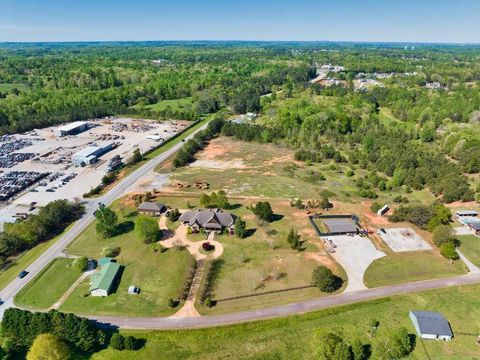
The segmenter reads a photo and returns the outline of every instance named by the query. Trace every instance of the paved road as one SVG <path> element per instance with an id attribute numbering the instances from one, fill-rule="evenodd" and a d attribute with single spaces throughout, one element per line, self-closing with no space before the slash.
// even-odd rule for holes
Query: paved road
<path id="1" fill-rule="evenodd" d="M 116 326 L 123 328 L 136 329 L 170 329 L 199 328 L 225 325 L 300 314 L 330 307 L 347 304 L 395 295 L 453 286 L 473 284 L 480 282 L 480 273 L 472 273 L 456 277 L 401 284 L 377 288 L 344 293 L 339 295 L 307 300 L 295 303 L 268 308 L 220 315 L 191 318 L 153 317 L 89 317 L 90 319 L 95 320 L 107 325 Z"/>
<path id="2" fill-rule="evenodd" d="M 64 235 L 29 266 L 25 270 L 30 273 L 23 279 L 16 278 L 4 288 L 0 292 L 0 299 L 5 302 L 0 307 L 0 317 L 2 317 L 5 309 L 14 306 L 13 299 L 18 292 L 55 258 L 59 256 L 64 249 L 94 220 L 94 211 L 98 208 L 99 202 L 109 206 L 115 200 L 131 189 L 137 181 L 153 170 L 158 164 L 164 161 L 178 150 L 184 143 L 180 142 L 171 148 L 155 158 L 149 161 L 121 181 L 107 193 L 100 197 L 86 202 L 86 212 Z M 190 139 L 196 132 L 206 128 L 207 123 L 186 138 L 186 140 Z"/>

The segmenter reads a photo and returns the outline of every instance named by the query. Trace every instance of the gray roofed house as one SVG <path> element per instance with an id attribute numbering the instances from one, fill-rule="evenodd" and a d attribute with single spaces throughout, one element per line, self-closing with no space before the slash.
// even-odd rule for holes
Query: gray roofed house
<path id="1" fill-rule="evenodd" d="M 151 202 L 143 202 L 143 203 L 139 205 L 137 209 L 139 213 L 146 214 L 154 216 L 160 216 L 166 209 L 165 205 L 161 203 Z"/>
<path id="2" fill-rule="evenodd" d="M 339 234 L 358 233 L 358 230 L 356 224 L 349 218 L 333 218 L 329 219 L 325 218 L 326 219 L 322 219 L 323 223 L 325 224 L 328 229 L 329 232 L 335 234 Z"/>
<path id="3" fill-rule="evenodd" d="M 451 340 L 453 336 L 452 331 L 448 322 L 441 314 L 437 312 L 425 311 L 410 311 L 409 315 L 418 335 L 424 339 L 428 339 Z"/>
<path id="4" fill-rule="evenodd" d="M 193 231 L 199 231 L 201 227 L 207 231 L 214 231 L 219 232 L 223 230 L 224 228 L 228 228 L 229 232 L 232 232 L 235 219 L 235 215 L 225 212 L 220 209 L 206 209 L 208 210 L 187 211 L 181 214 L 179 221 L 183 223 L 188 225 Z"/>

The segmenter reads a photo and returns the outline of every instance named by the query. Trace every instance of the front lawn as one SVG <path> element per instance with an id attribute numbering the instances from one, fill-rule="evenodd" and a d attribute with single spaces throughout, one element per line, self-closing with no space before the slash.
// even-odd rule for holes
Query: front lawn
<path id="1" fill-rule="evenodd" d="M 416 252 L 393 253 L 374 261 L 367 270 L 364 276 L 364 282 L 369 287 L 375 287 L 405 282 L 416 281 L 459 275 L 467 273 L 467 269 L 463 262 L 459 260 L 452 263 L 435 252 L 429 251 L 420 251 Z"/>
<path id="2" fill-rule="evenodd" d="M 457 236 L 458 240 L 460 240 L 461 244 L 459 248 L 463 255 L 465 255 L 471 262 L 477 266 L 480 266 L 480 238 L 474 235 L 466 235 L 464 236 Z"/>
<path id="3" fill-rule="evenodd" d="M 115 292 L 106 298 L 84 297 L 89 291 L 89 278 L 84 282 L 68 297 L 61 310 L 80 314 L 113 315 L 159 316 L 173 314 L 177 309 L 170 309 L 167 302 L 171 298 L 177 298 L 183 284 L 185 272 L 191 259 L 191 255 L 185 250 L 170 249 L 165 252 L 155 251 L 158 247 L 154 244 L 148 245 L 139 240 L 133 228 L 137 214 L 132 207 L 125 207 L 122 211 L 118 211 L 120 200 L 112 204 L 112 209 L 117 211 L 120 221 L 126 229 L 123 234 L 107 239 L 95 232 L 95 221 L 69 246 L 69 253 L 76 255 L 84 255 L 98 259 L 104 247 L 110 246 L 121 247 L 121 252 L 117 260 L 124 268 L 118 288 Z M 141 290 L 140 295 L 128 295 L 127 290 L 130 285 L 138 286 Z"/>
<path id="4" fill-rule="evenodd" d="M 62 258 L 53 260 L 41 273 L 27 284 L 17 295 L 14 300 L 15 304 L 20 307 L 32 309 L 49 309 L 71 286 L 81 275 L 81 272 L 71 259 L 68 261 Z"/>

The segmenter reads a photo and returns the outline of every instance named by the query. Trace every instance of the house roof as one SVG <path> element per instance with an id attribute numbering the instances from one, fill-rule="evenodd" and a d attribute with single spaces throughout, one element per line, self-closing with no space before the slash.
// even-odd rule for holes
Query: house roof
<path id="1" fill-rule="evenodd" d="M 120 268 L 119 264 L 114 262 L 110 262 L 105 265 L 101 267 L 100 271 L 92 275 L 91 282 L 90 291 L 98 289 L 102 289 L 108 292 L 111 286 L 117 275 Z"/>
<path id="2" fill-rule="evenodd" d="M 109 257 L 103 257 L 98 260 L 98 264 L 99 266 L 103 266 L 111 262 L 112 262 L 113 258 Z"/>
<path id="3" fill-rule="evenodd" d="M 410 311 L 411 315 L 416 319 L 418 325 L 418 329 L 421 334 L 437 335 L 448 336 L 453 336 L 450 326 L 448 322 L 441 314 L 437 312 L 423 311 Z"/>
<path id="4" fill-rule="evenodd" d="M 455 212 L 455 213 L 460 216 L 465 216 L 472 215 L 477 216 L 478 214 L 478 212 L 474 210 L 459 210 Z"/>
<path id="5" fill-rule="evenodd" d="M 153 211 L 157 212 L 158 211 L 162 211 L 165 207 L 165 205 L 161 203 L 151 202 L 143 202 L 143 203 L 139 205 L 138 210 L 141 211 Z"/>
<path id="6" fill-rule="evenodd" d="M 472 229 L 476 231 L 479 231 L 480 229 L 480 221 L 471 221 L 473 222 L 468 222 L 468 226 Z"/>
<path id="7" fill-rule="evenodd" d="M 322 220 L 327 227 L 330 232 L 333 233 L 352 233 L 357 232 L 357 228 L 354 222 L 349 218 L 344 218 L 346 219 L 341 218 L 338 218 L 334 219 L 322 219 Z"/>
<path id="8" fill-rule="evenodd" d="M 181 214 L 179 221 L 189 223 L 190 226 L 196 224 L 202 227 L 206 227 L 222 229 L 220 228 L 224 227 L 228 227 L 233 225 L 235 220 L 235 216 L 229 213 L 224 212 L 220 209 L 210 209 L 206 210 L 187 211 Z"/>

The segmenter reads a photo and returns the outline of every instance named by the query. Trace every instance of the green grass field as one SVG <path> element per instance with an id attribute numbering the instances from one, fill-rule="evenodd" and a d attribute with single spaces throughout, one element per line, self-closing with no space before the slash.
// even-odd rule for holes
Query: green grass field
<path id="1" fill-rule="evenodd" d="M 193 105 L 193 101 L 191 97 L 187 97 L 183 98 L 170 100 L 163 100 L 154 104 L 148 105 L 147 104 L 146 108 L 154 111 L 163 111 L 167 109 L 169 107 L 173 110 L 180 110 L 185 108 L 190 107 Z"/>
<path id="2" fill-rule="evenodd" d="M 367 270 L 364 276 L 364 282 L 369 287 L 375 287 L 398 283 L 431 279 L 464 274 L 468 271 L 466 267 L 461 261 L 456 261 L 452 264 L 446 259 L 431 251 L 420 251 L 416 252 L 393 253 L 374 261 Z"/>
<path id="3" fill-rule="evenodd" d="M 40 309 L 44 310 L 50 308 L 70 287 L 80 276 L 82 272 L 73 264 L 74 260 L 56 259 L 51 263 L 34 279 L 30 282 L 19 292 L 15 298 L 15 304 L 20 307 L 32 309 Z"/>
<path id="4" fill-rule="evenodd" d="M 459 248 L 463 255 L 474 264 L 480 267 L 480 238 L 474 235 L 466 235 L 464 236 L 457 236 L 458 240 L 460 240 L 461 244 Z"/>
<path id="5" fill-rule="evenodd" d="M 397 126 L 406 129 L 415 127 L 415 124 L 402 121 L 394 116 L 389 108 L 381 108 L 379 114 L 380 121 L 384 124 L 390 126 Z"/>
<path id="6" fill-rule="evenodd" d="M 191 257 L 188 252 L 172 249 L 163 253 L 154 251 L 156 245 L 147 245 L 137 238 L 134 230 L 125 233 L 108 239 L 104 238 L 95 232 L 95 221 L 69 246 L 69 252 L 74 255 L 84 255 L 98 259 L 101 255 L 102 248 L 109 245 L 121 247 L 121 254 L 117 259 L 124 269 L 117 291 L 106 298 L 84 297 L 89 288 L 89 280 L 84 281 L 68 298 L 60 310 L 82 314 L 109 314 L 145 316 L 158 316 L 171 314 L 177 310 L 168 308 L 168 299 L 177 297 L 184 280 L 184 275 Z M 126 223 L 135 221 L 136 215 L 132 208 L 124 208 L 124 217 L 118 209 L 119 201 L 113 204 L 113 209 L 118 211 L 120 222 Z M 134 285 L 140 288 L 141 292 L 139 296 L 128 295 L 127 290 L 130 285 Z"/>
<path id="7" fill-rule="evenodd" d="M 380 359 L 379 345 L 390 331 L 400 326 L 405 326 L 412 335 L 415 331 L 408 317 L 409 310 L 424 310 L 439 311 L 449 320 L 454 333 L 454 338 L 451 342 L 421 341 L 417 338 L 415 349 L 408 359 L 422 360 L 427 359 L 444 360 L 448 359 L 463 360 L 471 360 L 480 358 L 480 349 L 475 340 L 480 328 L 480 285 L 465 287 L 457 287 L 405 295 L 361 303 L 285 318 L 254 322 L 245 324 L 195 330 L 122 332 L 146 339 L 145 347 L 136 352 L 119 351 L 108 349 L 91 356 L 95 360 L 116 359 L 120 360 L 134 358 L 138 360 L 159 358 L 200 360 L 215 359 L 275 359 L 302 360 L 317 359 L 315 334 L 320 330 L 337 332 L 349 343 L 356 339 L 372 346 L 372 359 Z M 380 323 L 376 336 L 372 338 L 366 333 L 373 318 Z"/>
<path id="8" fill-rule="evenodd" d="M 18 83 L 0 83 L 0 92 L 8 92 L 15 88 L 21 91 L 25 91 L 29 88 L 28 87 L 26 84 Z"/>

